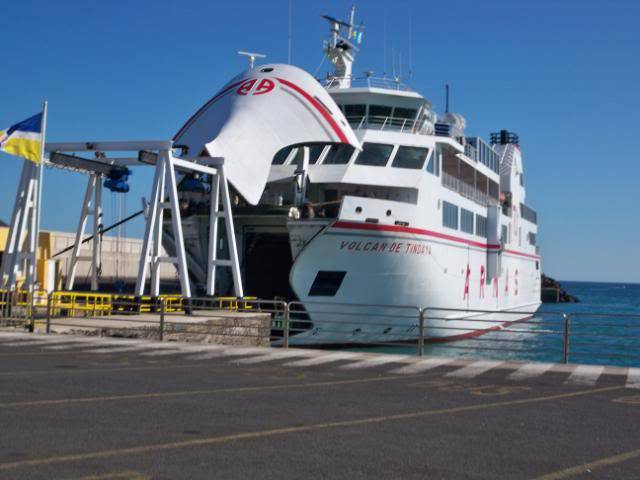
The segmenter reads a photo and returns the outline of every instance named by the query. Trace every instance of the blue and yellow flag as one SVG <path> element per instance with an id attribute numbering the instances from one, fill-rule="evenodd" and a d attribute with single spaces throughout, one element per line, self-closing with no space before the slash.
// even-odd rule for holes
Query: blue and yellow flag
<path id="1" fill-rule="evenodd" d="M 19 156 L 36 163 L 40 162 L 42 136 L 42 125 L 43 113 L 40 113 L 12 126 L 5 130 L 0 130 L 0 150 L 13 155 Z"/>

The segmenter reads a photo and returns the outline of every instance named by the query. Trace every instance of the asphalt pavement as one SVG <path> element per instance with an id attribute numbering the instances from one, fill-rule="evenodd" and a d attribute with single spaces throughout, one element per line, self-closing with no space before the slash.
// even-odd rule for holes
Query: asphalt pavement
<path id="1" fill-rule="evenodd" d="M 640 479 L 640 392 L 636 370 L 625 374 L 572 366 L 541 366 L 535 375 L 515 375 L 524 365 L 429 359 L 405 361 L 401 358 L 323 352 L 223 348 L 174 345 L 109 339 L 77 339 L 73 337 L 0 333 L 0 479 L 290 479 L 570 479 Z"/>

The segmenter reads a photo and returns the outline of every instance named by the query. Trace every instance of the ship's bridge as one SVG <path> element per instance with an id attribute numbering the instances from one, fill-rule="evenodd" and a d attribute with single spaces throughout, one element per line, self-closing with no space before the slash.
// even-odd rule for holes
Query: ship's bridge
<path id="1" fill-rule="evenodd" d="M 433 128 L 435 117 L 432 111 L 432 105 L 424 97 L 396 79 L 381 78 L 366 76 L 361 78 L 353 77 L 349 79 L 349 87 L 345 88 L 344 78 L 330 77 L 325 87 L 343 113 L 354 131 L 366 129 L 394 131 L 429 134 L 433 133 Z"/>

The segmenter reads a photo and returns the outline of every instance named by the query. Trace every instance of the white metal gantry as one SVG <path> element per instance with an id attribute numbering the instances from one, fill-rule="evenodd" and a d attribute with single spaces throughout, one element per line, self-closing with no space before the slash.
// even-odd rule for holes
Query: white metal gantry
<path id="1" fill-rule="evenodd" d="M 91 262 L 90 274 L 91 274 L 91 290 L 96 292 L 99 288 L 99 271 L 101 263 L 101 241 L 102 219 L 102 175 L 99 173 L 90 173 L 88 181 L 80 218 L 76 233 L 74 246 L 69 261 L 65 288 L 69 291 L 73 289 L 78 261 L 87 261 Z M 81 256 L 80 251 L 83 241 L 84 233 L 88 219 L 91 214 L 93 223 L 91 246 L 91 256 Z"/>
<path id="2" fill-rule="evenodd" d="M 39 194 L 41 181 L 40 168 L 36 163 L 24 160 L 23 167 L 14 205 L 5 252 L 2 261 L 0 285 L 12 291 L 16 288 L 17 278 L 24 266 L 26 275 L 25 284 L 30 291 L 35 287 L 37 260 L 39 206 L 40 200 Z"/>
<path id="3" fill-rule="evenodd" d="M 215 290 L 216 266 L 231 267 L 234 285 L 234 292 L 237 297 L 243 297 L 244 293 L 241 279 L 228 184 L 224 172 L 224 159 L 218 158 L 203 157 L 191 159 L 173 157 L 172 151 L 168 149 L 159 152 L 153 184 L 136 285 L 136 295 L 144 295 L 147 273 L 151 270 L 151 283 L 150 294 L 156 297 L 159 293 L 160 277 L 159 273 L 160 265 L 165 262 L 177 264 L 183 297 L 191 298 L 191 293 L 177 187 L 176 176 L 176 169 L 184 172 L 208 174 L 211 178 L 209 239 L 206 294 L 214 296 Z M 165 208 L 170 210 L 173 237 L 175 248 L 175 257 L 161 255 L 164 213 Z M 224 218 L 230 259 L 217 259 L 218 219 Z M 221 197 L 223 210 L 219 210 Z"/>
<path id="4" fill-rule="evenodd" d="M 176 265 L 180 282 L 182 295 L 189 299 L 192 295 L 182 225 L 182 216 L 179 203 L 176 172 L 208 174 L 211 179 L 211 206 L 206 294 L 211 295 L 215 293 L 216 267 L 229 267 L 232 271 L 235 296 L 244 296 L 239 264 L 228 184 L 224 171 L 224 159 L 207 157 L 191 158 L 179 158 L 174 156 L 172 142 L 168 141 L 96 142 L 47 143 L 45 150 L 51 154 L 55 152 L 101 152 L 92 162 L 114 167 L 144 166 L 150 163 L 140 161 L 141 154 L 151 154 L 155 168 L 155 172 L 135 290 L 136 296 L 145 294 L 147 275 L 151 273 L 150 295 L 159 295 L 160 279 L 159 271 L 161 263 L 172 263 Z M 76 234 L 76 239 L 69 265 L 66 287 L 69 291 L 73 287 L 77 263 L 84 260 L 91 261 L 92 289 L 98 290 L 100 255 L 100 235 L 102 231 L 102 179 L 104 175 L 101 169 L 93 170 L 88 166 L 80 170 L 90 174 Z M 162 242 L 164 230 L 164 210 L 170 210 L 171 230 L 175 247 L 175 256 L 163 255 Z M 229 248 L 229 259 L 217 259 L 218 223 L 219 218 L 224 218 L 226 235 Z M 93 217 L 92 255 L 85 257 L 79 255 L 89 215 Z M 136 152 L 136 157 L 108 157 L 104 152 Z M 37 184 L 32 186 L 27 182 L 26 187 L 37 190 Z M 16 209 L 20 205 L 17 198 Z"/>

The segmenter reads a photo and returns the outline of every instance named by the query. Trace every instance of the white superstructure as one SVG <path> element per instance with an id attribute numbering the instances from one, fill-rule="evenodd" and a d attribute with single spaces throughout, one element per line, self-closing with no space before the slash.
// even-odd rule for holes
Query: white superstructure
<path id="1" fill-rule="evenodd" d="M 236 192 L 234 218 L 246 293 L 263 298 L 284 297 L 305 302 L 412 305 L 428 308 L 426 335 L 434 337 L 462 337 L 497 325 L 477 321 L 487 317 L 510 322 L 532 314 L 540 305 L 540 257 L 536 245 L 537 221 L 535 212 L 526 203 L 522 156 L 516 135 L 504 130 L 491 135 L 490 142 L 465 135 L 466 121 L 461 115 L 449 112 L 437 116 L 430 102 L 395 79 L 356 78 L 351 72 L 362 29 L 354 24 L 353 11 L 347 23 L 325 16 L 331 24 L 331 37 L 325 44 L 325 53 L 337 69 L 322 88 L 308 74 L 290 65 L 260 65 L 234 78 L 183 127 L 173 140 L 200 155 L 225 156 L 229 179 Z M 205 178 L 184 178 L 181 184 L 184 228 L 193 280 L 202 282 L 207 249 Z M 353 316 L 332 314 L 331 329 L 312 324 L 291 342 L 333 343 L 354 341 L 354 334 L 372 341 L 415 337 L 415 323 L 389 318 L 392 328 L 357 323 Z M 231 284 L 227 273 L 219 271 L 218 285 Z M 221 243 L 217 247 L 223 256 L 227 246 Z M 497 312 L 481 315 L 470 310 Z M 226 294 L 224 286 L 215 293 Z"/>

